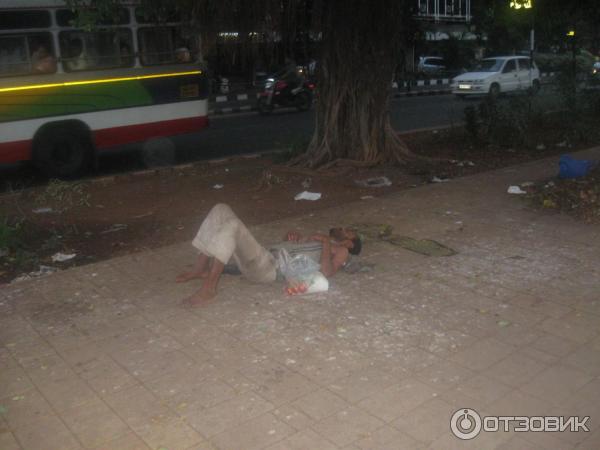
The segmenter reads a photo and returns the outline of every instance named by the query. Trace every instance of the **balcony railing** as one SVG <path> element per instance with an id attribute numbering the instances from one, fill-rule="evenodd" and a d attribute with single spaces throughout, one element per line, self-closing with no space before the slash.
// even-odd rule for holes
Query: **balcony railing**
<path id="1" fill-rule="evenodd" d="M 425 20 L 432 20 L 438 22 L 470 22 L 471 18 L 470 0 L 418 0 L 418 9 L 417 18 Z"/>

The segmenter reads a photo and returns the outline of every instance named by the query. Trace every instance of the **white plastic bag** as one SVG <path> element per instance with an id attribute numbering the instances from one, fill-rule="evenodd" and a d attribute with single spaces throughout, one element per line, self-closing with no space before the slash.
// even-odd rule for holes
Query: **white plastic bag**
<path id="1" fill-rule="evenodd" d="M 287 280 L 300 280 L 305 279 L 314 273 L 319 271 L 320 265 L 312 259 L 306 255 L 301 254 L 291 257 L 285 249 L 280 249 L 278 253 L 278 266 L 280 271 Z"/>
<path id="2" fill-rule="evenodd" d="M 329 283 L 326 277 L 319 271 L 320 265 L 315 261 L 306 255 L 301 254 L 291 257 L 285 249 L 280 249 L 277 258 L 277 263 L 280 271 L 287 281 L 286 294 L 293 295 L 308 293 L 325 292 L 329 287 Z"/>

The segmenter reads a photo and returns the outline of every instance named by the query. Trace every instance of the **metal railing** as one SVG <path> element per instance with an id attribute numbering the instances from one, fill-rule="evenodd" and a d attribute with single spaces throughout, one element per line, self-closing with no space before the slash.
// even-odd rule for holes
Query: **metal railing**
<path id="1" fill-rule="evenodd" d="M 439 22 L 443 21 L 450 22 L 470 22 L 471 16 L 470 0 L 418 0 L 418 7 L 417 18 Z"/>

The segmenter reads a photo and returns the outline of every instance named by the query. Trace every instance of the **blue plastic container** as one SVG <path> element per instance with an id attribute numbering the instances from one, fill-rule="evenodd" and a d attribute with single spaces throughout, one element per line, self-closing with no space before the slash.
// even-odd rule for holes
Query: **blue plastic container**
<path id="1" fill-rule="evenodd" d="M 579 160 L 572 158 L 569 154 L 564 154 L 560 156 L 559 165 L 559 178 L 567 179 L 570 178 L 576 178 L 585 176 L 596 163 L 595 161 L 585 160 Z"/>

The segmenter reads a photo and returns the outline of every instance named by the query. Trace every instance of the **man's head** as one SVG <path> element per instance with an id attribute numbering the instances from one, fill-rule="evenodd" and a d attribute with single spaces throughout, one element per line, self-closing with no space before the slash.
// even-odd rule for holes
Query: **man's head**
<path id="1" fill-rule="evenodd" d="M 330 228 L 329 235 L 339 243 L 344 246 L 348 248 L 349 253 L 353 255 L 359 255 L 362 249 L 362 242 L 360 238 L 356 232 L 348 228 L 336 227 L 338 228 Z"/>

